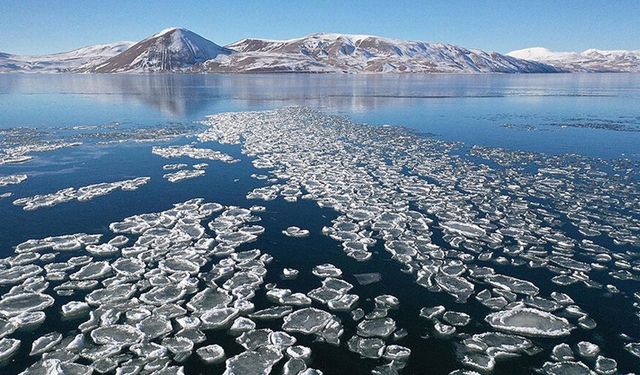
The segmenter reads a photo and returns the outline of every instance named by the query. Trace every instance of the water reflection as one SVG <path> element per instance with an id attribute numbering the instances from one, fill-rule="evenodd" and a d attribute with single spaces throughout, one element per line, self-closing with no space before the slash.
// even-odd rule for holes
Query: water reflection
<path id="1" fill-rule="evenodd" d="M 153 108 L 164 114 L 176 117 L 190 117 L 223 100 L 232 100 L 246 109 L 258 109 L 266 107 L 289 105 L 302 105 L 326 109 L 354 112 L 362 112 L 386 106 L 410 106 L 417 99 L 524 97 L 569 96 L 609 96 L 614 95 L 637 96 L 640 90 L 640 76 L 629 74 L 616 74 L 566 75 L 558 74 L 536 75 L 324 75 L 292 74 L 246 75 L 182 75 L 168 74 L 146 75 L 60 75 L 6 74 L 0 76 L 0 94 L 68 94 L 90 96 L 99 101 L 121 104 L 133 101 Z"/>
<path id="2" fill-rule="evenodd" d="M 632 127 L 640 125 L 640 74 L 442 75 L 239 74 L 182 75 L 176 74 L 137 75 L 72 75 L 0 74 L 0 128 L 20 126 L 33 127 L 65 126 L 83 124 L 107 124 L 115 122 L 153 126 L 170 122 L 184 123 L 201 120 L 206 115 L 230 111 L 260 110 L 293 106 L 307 106 L 331 113 L 345 114 L 358 122 L 404 125 L 450 140 L 482 145 L 551 153 L 575 153 L 606 158 L 623 156 L 638 157 L 637 145 L 640 140 L 640 131 L 633 132 L 593 129 L 593 123 L 620 122 L 623 116 Z M 549 126 L 571 122 L 573 127 Z M 586 119 L 584 126 L 577 119 Z"/>

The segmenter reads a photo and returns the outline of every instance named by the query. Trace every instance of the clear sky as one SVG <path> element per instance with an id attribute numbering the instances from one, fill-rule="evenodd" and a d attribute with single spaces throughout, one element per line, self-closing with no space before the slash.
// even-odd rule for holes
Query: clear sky
<path id="1" fill-rule="evenodd" d="M 137 41 L 165 28 L 175 26 L 185 27 L 221 45 L 247 37 L 286 39 L 318 32 L 330 32 L 370 34 L 396 38 L 451 43 L 466 47 L 502 52 L 534 46 L 543 46 L 554 50 L 615 49 L 640 49 L 640 0 L 485 0 L 440 0 L 436 1 L 424 0 L 306 0 L 284 1 L 270 0 L 200 1 L 78 0 L 0 0 L 0 51 L 21 54 L 34 54 L 64 51 L 87 45 L 123 40 Z"/>

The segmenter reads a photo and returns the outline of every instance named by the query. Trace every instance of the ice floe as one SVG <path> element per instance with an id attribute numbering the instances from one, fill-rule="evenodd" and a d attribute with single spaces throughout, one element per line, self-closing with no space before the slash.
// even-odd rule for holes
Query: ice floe
<path id="1" fill-rule="evenodd" d="M 579 294 L 580 288 L 624 300 L 637 316 L 640 296 L 624 284 L 640 281 L 637 187 L 632 166 L 623 162 L 598 162 L 574 156 L 551 156 L 476 146 L 468 149 L 401 128 L 367 126 L 300 107 L 274 111 L 218 114 L 203 121 L 207 128 L 189 145 L 153 147 L 153 153 L 162 157 L 234 163 L 236 158 L 207 147 L 202 142 L 238 143 L 259 173 L 252 173 L 258 187 L 246 193 L 246 198 L 311 203 L 334 212 L 321 231 L 345 258 L 335 262 L 331 251 L 312 254 L 318 261 L 304 266 L 265 252 L 258 237 L 272 230 L 268 221 L 260 222 L 264 206 L 245 208 L 193 199 L 161 211 L 131 216 L 108 225 L 112 234 L 95 235 L 79 233 L 25 241 L 15 246 L 15 255 L 0 261 L 0 284 L 8 290 L 0 299 L 0 358 L 32 350 L 35 362 L 30 373 L 47 372 L 183 373 L 191 358 L 225 368 L 226 374 L 259 374 L 282 369 L 283 373 L 316 374 L 313 352 L 317 345 L 333 345 L 363 358 L 376 374 L 401 372 L 417 351 L 411 348 L 417 334 L 452 346 L 461 368 L 451 374 L 489 373 L 503 360 L 546 352 L 535 369 L 551 374 L 576 373 L 614 373 L 627 364 L 596 345 L 599 320 Z M 136 189 L 143 180 L 132 180 L 119 186 L 100 184 L 17 200 L 26 210 L 74 200 L 87 200 L 120 189 Z M 423 303 L 417 324 L 403 329 L 400 315 L 409 304 L 386 292 L 397 275 Z M 63 318 L 78 321 L 77 328 L 60 334 L 44 328 L 49 309 L 59 299 Z M 165 164 L 169 182 L 204 175 L 206 164 Z M 300 239 L 285 241 L 304 247 L 308 230 L 288 226 L 282 234 Z M 13 334 L 41 325 L 45 333 L 20 343 Z M 640 357 L 636 336 L 622 334 L 628 353 Z M 15 152 L 1 161 L 29 160 L 29 153 Z M 231 348 L 213 338 L 227 334 L 236 343 Z M 442 294 L 432 300 L 425 298 L 432 293 Z M 571 334 L 579 330 L 580 342 Z"/>
<path id="2" fill-rule="evenodd" d="M 203 170 L 181 170 L 177 172 L 164 174 L 162 177 L 173 183 L 188 179 L 192 179 L 198 177 L 203 176 L 207 173 Z"/>
<path id="3" fill-rule="evenodd" d="M 28 211 L 46 207 L 51 207 L 63 203 L 75 200 L 82 202 L 87 201 L 105 195 L 109 194 L 119 189 L 123 191 L 131 191 L 135 190 L 149 182 L 150 177 L 141 177 L 133 179 L 119 181 L 108 183 L 101 183 L 84 186 L 77 189 L 73 188 L 66 188 L 50 194 L 45 194 L 22 198 L 17 199 L 13 201 L 13 205 L 21 206 Z"/>
<path id="4" fill-rule="evenodd" d="M 485 320 L 495 329 L 521 334 L 526 336 L 551 337 L 565 336 L 570 334 L 573 327 L 565 318 L 559 317 L 547 312 L 532 308 L 515 308 L 515 309 L 499 311 L 487 315 Z"/>
<path id="5" fill-rule="evenodd" d="M 14 185 L 19 184 L 27 180 L 27 175 L 23 174 L 15 174 L 17 175 L 0 176 L 0 187 L 4 187 L 10 185 Z"/>

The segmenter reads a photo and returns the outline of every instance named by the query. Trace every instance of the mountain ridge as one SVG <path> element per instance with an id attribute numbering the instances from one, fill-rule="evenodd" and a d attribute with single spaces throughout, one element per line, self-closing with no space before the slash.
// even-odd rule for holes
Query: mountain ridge
<path id="1" fill-rule="evenodd" d="M 0 72 L 9 72 L 13 71 L 30 72 L 45 72 L 49 73 L 62 72 L 70 72 L 78 69 L 89 63 L 94 64 L 100 62 L 117 55 L 123 52 L 136 43 L 129 41 L 121 41 L 111 43 L 86 46 L 69 51 L 43 55 L 19 55 L 0 52 Z"/>
<path id="2" fill-rule="evenodd" d="M 518 58 L 545 63 L 556 67 L 560 69 L 575 72 L 640 72 L 640 50 L 603 50 L 591 48 L 580 52 L 561 52 L 553 51 L 543 47 L 533 47 L 512 51 L 506 55 Z"/>
<path id="3" fill-rule="evenodd" d="M 237 58 L 231 57 L 232 62 L 223 60 L 206 62 L 204 70 L 215 70 L 243 66 L 249 71 L 310 71 L 360 73 L 382 73 L 386 72 L 405 73 L 513 73 L 554 72 L 558 70 L 543 64 L 528 62 L 502 55 L 498 53 L 460 47 L 450 44 L 399 40 L 370 35 L 362 35 L 327 33 L 316 33 L 304 37 L 280 41 L 275 40 L 247 38 L 227 45 L 227 48 L 245 54 Z M 280 63 L 287 58 L 298 63 L 293 67 Z M 242 64 L 246 58 L 250 58 L 250 63 Z"/>
<path id="4" fill-rule="evenodd" d="M 371 35 L 328 33 L 317 33 L 286 40 L 247 38 L 222 46 L 184 28 L 172 27 L 160 31 L 138 42 L 121 42 L 85 47 L 62 53 L 37 56 L 22 56 L 0 52 L 0 72 L 25 72 L 124 73 L 161 72 L 206 73 L 250 73 L 273 72 L 338 73 L 532 73 L 622 71 L 640 71 L 640 51 L 605 51 L 592 49 L 581 52 L 554 52 L 542 47 L 537 47 L 515 51 L 505 54 L 461 47 L 453 44 L 394 39 Z"/>

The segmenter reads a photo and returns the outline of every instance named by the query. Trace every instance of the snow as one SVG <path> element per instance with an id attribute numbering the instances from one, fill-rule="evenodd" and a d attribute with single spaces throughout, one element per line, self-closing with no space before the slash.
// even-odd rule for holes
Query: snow
<path id="1" fill-rule="evenodd" d="M 108 60 L 104 64 L 96 65 L 88 70 L 94 72 L 108 73 L 115 72 L 149 72 L 172 71 L 183 71 L 188 70 L 208 60 L 214 59 L 220 55 L 226 55 L 232 52 L 188 30 L 180 28 L 169 28 L 151 36 L 136 44 L 129 50 Z"/>
<path id="2" fill-rule="evenodd" d="M 523 59 L 537 61 L 544 60 L 556 59 L 561 56 L 565 56 L 575 54 L 575 52 L 555 52 L 543 47 L 534 47 L 530 48 L 513 51 L 506 54 L 512 57 Z"/>
<path id="3" fill-rule="evenodd" d="M 168 27 L 170 28 L 166 28 L 148 38 L 148 39 L 155 38 L 159 37 L 177 30 L 186 31 L 186 29 L 178 27 Z"/>
<path id="4" fill-rule="evenodd" d="M 388 73 L 425 72 L 429 73 L 528 72 L 547 72 L 555 70 L 547 65 L 520 60 L 495 53 L 467 49 L 450 44 L 413 41 L 405 41 L 374 36 L 330 33 L 321 33 L 288 40 L 244 39 L 226 46 L 238 53 L 223 59 L 207 62 L 209 70 L 262 71 L 313 71 L 359 73 Z"/>
<path id="5" fill-rule="evenodd" d="M 45 55 L 35 55 L 31 56 L 27 55 L 0 54 L 0 72 L 14 71 L 35 72 L 67 72 L 88 64 L 99 64 L 110 58 L 123 52 L 135 43 L 130 41 L 121 41 L 107 44 L 101 44 L 88 46 L 65 52 Z"/>
<path id="6" fill-rule="evenodd" d="M 22 56 L 0 53 L 0 72 L 20 71 L 25 72 L 158 72 L 162 71 L 183 72 L 219 72 L 226 73 L 249 72 L 309 72 L 342 73 L 535 73 L 567 71 L 640 71 L 640 51 L 606 50 L 591 49 L 581 52 L 555 52 L 543 47 L 536 47 L 513 51 L 506 55 L 474 49 L 469 49 L 449 44 L 418 41 L 408 41 L 363 34 L 319 33 L 286 40 L 258 39 L 244 39 L 223 47 L 212 42 L 189 30 L 178 27 L 170 27 L 152 35 L 138 43 L 120 42 L 85 47 L 63 53 L 38 56 Z"/>
<path id="7" fill-rule="evenodd" d="M 610 50 L 588 49 L 581 52 L 557 52 L 541 47 L 534 47 L 525 49 L 517 50 L 507 53 L 507 56 L 533 61 L 547 63 L 567 71 L 577 71 L 594 72 L 598 71 L 617 72 L 640 72 L 640 50 Z"/>

